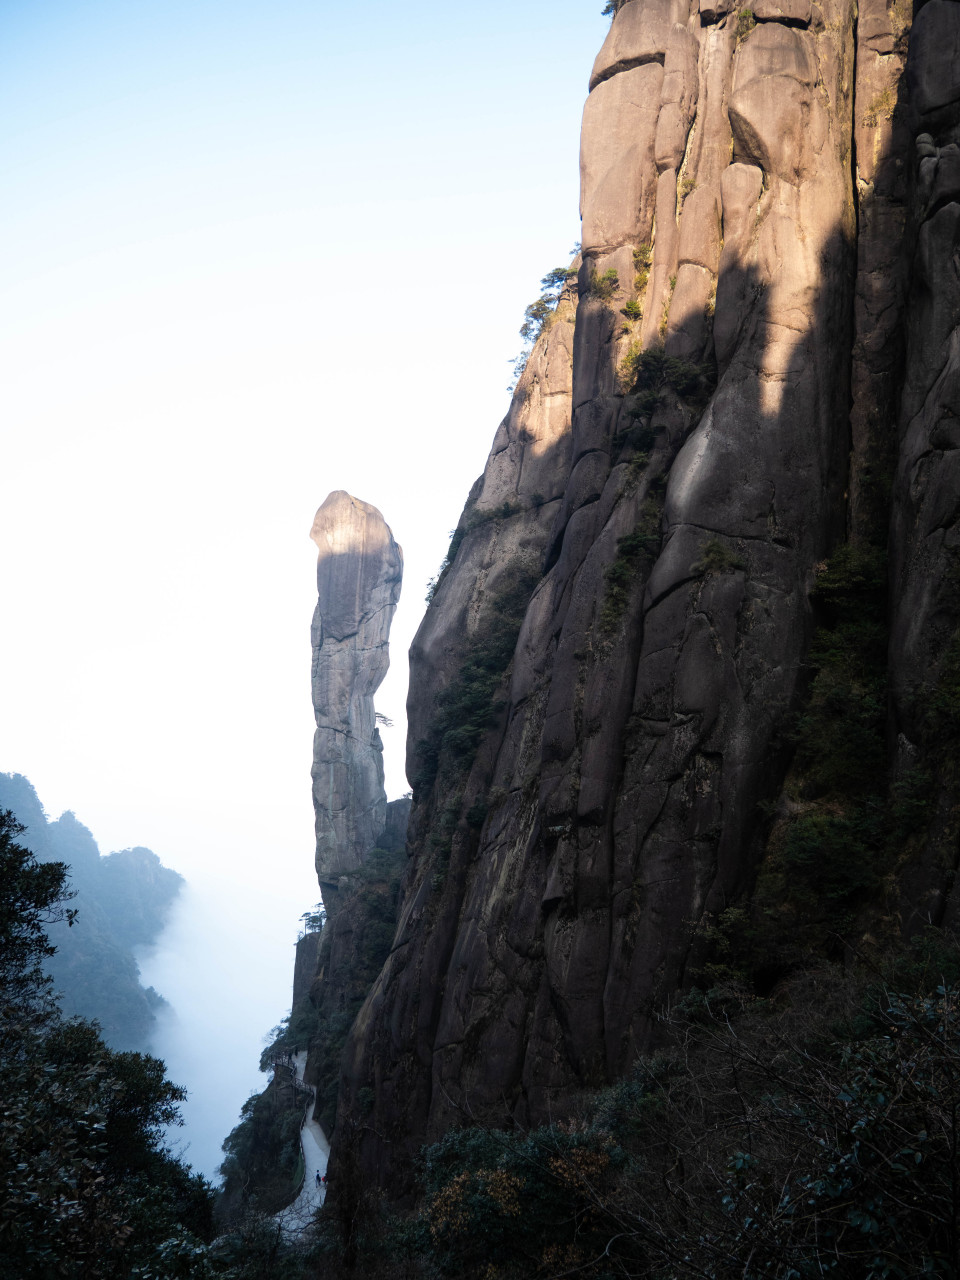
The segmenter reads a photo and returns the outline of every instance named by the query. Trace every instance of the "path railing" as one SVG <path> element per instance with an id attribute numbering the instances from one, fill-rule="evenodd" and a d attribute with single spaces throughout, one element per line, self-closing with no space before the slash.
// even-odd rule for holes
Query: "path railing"
<path id="1" fill-rule="evenodd" d="M 295 1204 L 299 1198 L 304 1188 L 307 1172 L 305 1155 L 303 1150 L 302 1135 L 300 1141 L 300 1156 L 299 1165 L 301 1169 L 300 1177 L 291 1204 Z M 299 1128 L 300 1136 L 305 1127 L 315 1091 L 311 1086 L 301 1086 L 309 1091 L 310 1097 L 306 1099 Z"/>
<path id="2" fill-rule="evenodd" d="M 297 1074 L 296 1064 L 293 1060 L 286 1058 L 282 1058 L 273 1060 L 272 1067 L 275 1077 L 278 1070 L 283 1069 L 290 1071 L 292 1074 L 291 1082 L 297 1091 L 308 1093 L 311 1097 L 315 1095 L 315 1087 L 304 1082 Z"/>

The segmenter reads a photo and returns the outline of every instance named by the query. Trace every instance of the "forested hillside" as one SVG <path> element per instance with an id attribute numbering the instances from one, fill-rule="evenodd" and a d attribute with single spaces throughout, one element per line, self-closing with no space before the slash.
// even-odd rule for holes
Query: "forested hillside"
<path id="1" fill-rule="evenodd" d="M 70 928 L 62 919 L 50 924 L 51 940 L 57 951 L 45 961 L 66 1016 L 76 1015 L 96 1021 L 107 1044 L 116 1049 L 148 1049 L 157 1011 L 165 1005 L 161 995 L 141 983 L 135 948 L 149 946 L 159 934 L 184 880 L 178 873 L 162 865 L 156 854 L 140 846 L 102 856 L 91 832 L 69 810 L 55 820 L 49 820 L 31 783 L 21 774 L 0 774 L 0 809 L 10 809 L 25 828 L 23 840 L 40 861 L 66 863 L 75 918 Z"/>

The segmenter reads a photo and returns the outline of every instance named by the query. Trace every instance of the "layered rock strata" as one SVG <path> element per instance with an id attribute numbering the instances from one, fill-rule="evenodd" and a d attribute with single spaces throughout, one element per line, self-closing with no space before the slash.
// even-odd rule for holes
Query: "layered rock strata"
<path id="1" fill-rule="evenodd" d="M 957 285 L 958 3 L 927 0 L 908 51 L 910 8 L 877 0 L 765 0 L 738 11 L 722 0 L 626 0 L 593 67 L 582 130 L 582 264 L 528 365 L 459 525 L 449 560 L 412 649 L 408 775 L 414 788 L 408 867 L 394 948 L 357 1020 L 345 1056 L 344 1103 L 336 1144 L 393 1194 L 410 1186 L 410 1157 L 420 1144 L 461 1123 L 534 1124 L 564 1115 L 578 1090 L 616 1079 L 653 1040 L 659 1012 L 681 991 L 703 946 L 704 925 L 750 892 L 791 752 L 790 725 L 809 683 L 807 655 L 816 620 L 811 594 L 827 558 L 841 543 L 885 545 L 893 464 L 894 703 L 899 755 L 910 762 L 930 737 L 931 698 L 960 679 L 960 593 L 954 566 Z M 901 871 L 903 928 L 917 912 L 942 919 L 956 848 L 955 792 L 938 783 L 939 829 Z M 376 1104 L 360 1125 L 359 1091 Z M 954 643 L 956 671 L 941 658 Z"/>

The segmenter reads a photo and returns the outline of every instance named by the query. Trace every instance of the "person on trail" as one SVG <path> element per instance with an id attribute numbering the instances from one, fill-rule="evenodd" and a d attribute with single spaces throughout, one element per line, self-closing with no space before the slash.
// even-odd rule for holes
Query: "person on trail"
<path id="1" fill-rule="evenodd" d="M 320 1171 L 319 1173 L 319 1169 L 316 1173 L 316 1184 L 319 1188 L 322 1184 Z"/>

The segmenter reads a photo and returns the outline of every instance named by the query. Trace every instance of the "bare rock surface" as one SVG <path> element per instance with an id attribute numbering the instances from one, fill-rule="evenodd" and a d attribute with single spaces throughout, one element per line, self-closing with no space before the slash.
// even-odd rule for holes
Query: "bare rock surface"
<path id="1" fill-rule="evenodd" d="M 960 96 L 960 7 L 952 0 L 929 0 L 918 12 L 911 35 L 911 55 L 908 73 L 912 102 L 918 112 L 924 114 L 955 104 Z"/>
<path id="2" fill-rule="evenodd" d="M 333 1151 L 349 1143 L 369 1177 L 402 1196 L 416 1147 L 463 1123 L 533 1125 L 566 1115 L 579 1092 L 618 1079 L 658 1036 L 658 1016 L 691 979 L 709 922 L 750 893 L 766 846 L 765 812 L 780 796 L 792 754 L 788 729 L 807 695 L 816 580 L 838 545 L 887 545 L 889 477 L 894 476 L 891 534 L 894 773 L 906 769 L 927 729 L 919 673 L 960 680 L 960 637 L 955 583 L 960 580 L 960 275 L 960 82 L 956 79 L 959 3 L 931 0 L 919 11 L 909 49 L 910 13 L 883 0 L 773 0 L 746 10 L 685 0 L 629 0 L 618 10 L 592 73 L 581 138 L 583 264 L 533 355 L 466 507 L 445 569 L 412 649 L 408 773 L 414 791 L 407 866 L 394 944 L 346 1043 L 341 1114 Z M 956 850 L 943 836 L 903 872 L 903 917 L 950 918 Z M 960 802 L 944 784 L 937 803 L 941 833 L 959 829 Z M 360 1126 L 358 1096 L 376 1102 Z"/>
<path id="3" fill-rule="evenodd" d="M 402 581 L 402 554 L 379 510 L 341 490 L 330 494 L 316 513 L 311 535 L 318 548 L 318 601 L 312 625 L 312 692 L 316 723 L 312 772 L 316 830 L 316 868 L 326 901 L 335 890 L 340 876 L 355 871 L 367 850 L 373 847 L 385 823 L 386 801 L 383 784 L 382 742 L 376 725 L 373 696 L 387 672 L 389 631 Z"/>

